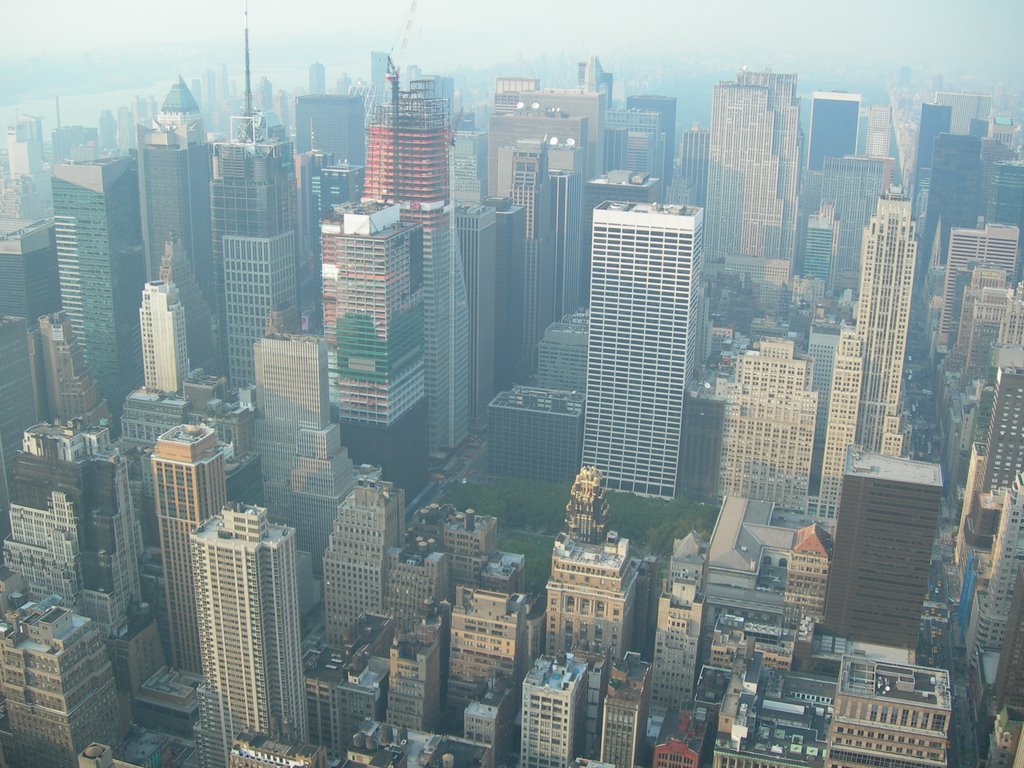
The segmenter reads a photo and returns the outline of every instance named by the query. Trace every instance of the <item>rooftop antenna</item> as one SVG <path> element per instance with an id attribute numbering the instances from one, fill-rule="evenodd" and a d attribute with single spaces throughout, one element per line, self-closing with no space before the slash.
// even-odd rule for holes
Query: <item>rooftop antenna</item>
<path id="1" fill-rule="evenodd" d="M 250 68 L 249 28 L 248 21 L 248 0 L 244 0 L 244 37 L 245 59 L 245 93 L 244 116 L 249 117 L 253 115 L 252 104 L 251 75 Z"/>

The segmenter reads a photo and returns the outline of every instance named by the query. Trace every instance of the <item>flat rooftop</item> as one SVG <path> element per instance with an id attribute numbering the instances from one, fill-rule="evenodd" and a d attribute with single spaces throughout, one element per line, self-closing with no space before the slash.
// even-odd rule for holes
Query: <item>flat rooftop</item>
<path id="1" fill-rule="evenodd" d="M 538 659 L 525 678 L 524 683 L 537 687 L 541 687 L 557 691 L 566 691 L 579 682 L 588 667 L 584 662 L 576 661 L 571 654 L 565 654 L 564 657 L 543 656 Z"/>
<path id="2" fill-rule="evenodd" d="M 883 701 L 892 700 L 914 705 L 949 710 L 951 706 L 949 671 L 906 664 L 899 664 L 852 656 L 843 656 L 838 693 Z"/>
<path id="3" fill-rule="evenodd" d="M 562 413 L 570 415 L 577 415 L 581 413 L 585 402 L 585 396 L 581 393 L 564 390 L 557 390 L 532 387 L 515 387 L 510 390 L 499 392 L 490 403 L 489 407 L 557 413 Z"/>
<path id="4" fill-rule="evenodd" d="M 594 208 L 598 211 L 607 211 L 640 215 L 687 217 L 695 217 L 701 215 L 703 209 L 697 207 L 651 203 L 605 201 Z"/>
<path id="5" fill-rule="evenodd" d="M 942 487 L 942 478 L 941 467 L 937 464 L 887 456 L 851 448 L 846 451 L 845 474 L 860 476 L 869 476 L 879 480 Z"/>

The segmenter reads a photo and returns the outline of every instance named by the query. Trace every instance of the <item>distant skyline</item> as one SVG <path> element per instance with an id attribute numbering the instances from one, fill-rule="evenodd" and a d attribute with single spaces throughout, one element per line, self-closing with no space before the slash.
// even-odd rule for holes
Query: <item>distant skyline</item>
<path id="1" fill-rule="evenodd" d="M 1024 4 L 1010 0 L 979 0 L 968 5 L 958 0 L 863 0 L 857 4 L 813 0 L 738 0 L 732 3 L 635 0 L 627 5 L 609 0 L 558 2 L 527 0 L 500 4 L 466 0 L 416 0 L 411 29 L 404 31 L 412 0 L 378 0 L 364 3 L 317 0 L 293 0 L 287 3 L 249 0 L 251 36 L 257 61 L 271 50 L 291 48 L 312 61 L 352 60 L 354 51 L 338 52 L 356 42 L 365 49 L 396 50 L 397 56 L 437 70 L 583 49 L 610 56 L 650 53 L 739 57 L 752 67 L 798 64 L 819 58 L 834 63 L 960 67 L 997 72 L 1009 71 L 1024 16 Z M 242 2 L 184 0 L 158 9 L 136 0 L 101 0 L 95 3 L 61 0 L 51 4 L 9 3 L 2 13 L 6 34 L 0 60 L 19 60 L 88 52 L 100 54 L 151 47 L 203 53 L 221 48 L 221 58 L 229 58 L 226 47 L 237 41 L 242 23 Z M 399 47 L 405 33 L 409 42 L 404 54 Z"/>

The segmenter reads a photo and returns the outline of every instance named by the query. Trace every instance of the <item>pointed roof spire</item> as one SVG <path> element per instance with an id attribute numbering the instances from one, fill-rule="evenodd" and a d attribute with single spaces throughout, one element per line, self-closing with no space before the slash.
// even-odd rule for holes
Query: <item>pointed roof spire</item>
<path id="1" fill-rule="evenodd" d="M 180 75 L 179 76 L 178 82 L 172 85 L 162 105 L 161 112 L 184 114 L 200 112 L 200 108 L 191 92 Z"/>

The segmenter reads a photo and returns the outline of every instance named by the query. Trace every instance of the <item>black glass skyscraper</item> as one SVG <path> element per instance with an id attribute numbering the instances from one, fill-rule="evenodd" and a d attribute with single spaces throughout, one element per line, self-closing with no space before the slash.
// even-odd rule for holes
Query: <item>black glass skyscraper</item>
<path id="1" fill-rule="evenodd" d="M 920 237 L 916 280 L 923 280 L 936 248 L 935 261 L 940 264 L 945 262 L 950 229 L 954 227 L 973 227 L 977 226 L 979 192 L 982 180 L 981 141 L 975 137 L 943 133 L 935 139 L 924 229 Z"/>
<path id="2" fill-rule="evenodd" d="M 812 102 L 809 146 L 808 155 L 808 169 L 812 171 L 822 171 L 825 157 L 841 157 L 856 154 L 860 101 L 860 95 L 841 92 L 814 92 Z"/>
<path id="3" fill-rule="evenodd" d="M 919 193 L 928 186 L 932 165 L 932 158 L 935 140 L 940 134 L 949 133 L 952 117 L 952 108 L 946 105 L 932 104 L 927 103 L 922 104 L 915 167 L 915 189 Z"/>
<path id="4" fill-rule="evenodd" d="M 362 166 L 365 161 L 365 112 L 362 98 L 358 96 L 336 95 L 307 95 L 296 98 L 296 123 L 295 150 L 300 154 L 315 149 L 334 156 L 336 161 Z"/>

